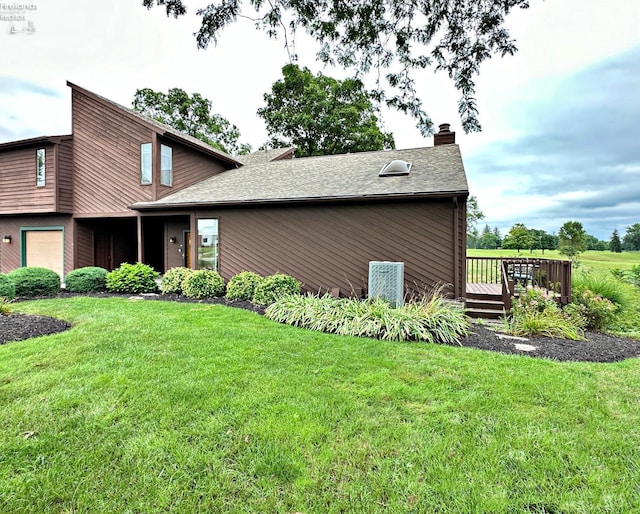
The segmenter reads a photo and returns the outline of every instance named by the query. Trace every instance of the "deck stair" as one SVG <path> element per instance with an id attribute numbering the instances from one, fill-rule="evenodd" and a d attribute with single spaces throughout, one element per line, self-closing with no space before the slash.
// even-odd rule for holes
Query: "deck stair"
<path id="1" fill-rule="evenodd" d="M 493 319 L 497 319 L 505 314 L 505 307 L 499 285 L 495 284 L 467 284 L 467 292 L 465 300 L 465 307 L 467 311 L 467 315 L 473 318 Z"/>

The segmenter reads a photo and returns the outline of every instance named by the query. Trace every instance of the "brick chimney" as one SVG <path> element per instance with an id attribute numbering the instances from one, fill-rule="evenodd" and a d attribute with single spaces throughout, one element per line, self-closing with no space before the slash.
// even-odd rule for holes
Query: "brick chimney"
<path id="1" fill-rule="evenodd" d="M 439 125 L 439 132 L 434 135 L 434 146 L 450 144 L 455 144 L 455 132 L 449 131 L 450 124 L 445 123 Z"/>

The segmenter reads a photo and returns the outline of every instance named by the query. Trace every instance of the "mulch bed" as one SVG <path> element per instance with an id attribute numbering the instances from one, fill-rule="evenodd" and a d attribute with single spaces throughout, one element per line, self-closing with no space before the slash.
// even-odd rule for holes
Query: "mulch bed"
<path id="1" fill-rule="evenodd" d="M 461 346 L 490 351 L 563 361 L 598 362 L 615 362 L 634 357 L 640 356 L 640 341 L 599 333 L 585 333 L 586 341 L 574 341 L 541 337 L 531 338 L 524 341 L 507 337 L 482 325 L 473 324 L 471 333 L 460 341 Z M 0 315 L 0 344 L 61 332 L 72 327 L 67 322 L 49 317 L 18 314 Z M 264 308 L 247 301 L 229 301 L 223 298 L 215 298 L 200 300 L 195 300 L 180 296 L 164 295 L 148 296 L 144 295 L 144 300 L 156 300 L 218 304 L 249 310 L 264 315 Z M 124 296 L 106 293 L 91 294 L 95 297 Z M 536 348 L 529 351 L 517 348 L 521 343 Z M 57 297 L 68 298 L 75 295 L 67 293 L 62 293 Z"/>

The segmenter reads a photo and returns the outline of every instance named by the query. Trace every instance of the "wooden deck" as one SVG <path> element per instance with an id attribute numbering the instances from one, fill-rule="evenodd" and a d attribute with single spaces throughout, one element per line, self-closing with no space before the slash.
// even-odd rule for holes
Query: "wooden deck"
<path id="1" fill-rule="evenodd" d="M 498 295 L 502 295 L 502 288 L 501 284 L 483 283 L 466 283 L 466 294 L 475 294 Z"/>

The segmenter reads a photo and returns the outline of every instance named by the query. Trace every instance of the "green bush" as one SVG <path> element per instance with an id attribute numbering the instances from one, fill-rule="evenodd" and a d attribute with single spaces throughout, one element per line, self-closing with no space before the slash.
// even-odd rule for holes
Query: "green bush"
<path id="1" fill-rule="evenodd" d="M 13 310 L 13 300 L 8 298 L 4 296 L 0 296 L 0 315 L 6 315 L 10 314 Z"/>
<path id="2" fill-rule="evenodd" d="M 572 281 L 572 297 L 579 297 L 584 291 L 588 290 L 596 295 L 607 299 L 613 303 L 616 307 L 618 312 L 632 308 L 634 303 L 634 291 L 633 286 L 620 281 L 613 276 L 601 275 L 585 272 L 581 272 L 573 274 Z"/>
<path id="3" fill-rule="evenodd" d="M 78 293 L 100 292 L 106 290 L 106 279 L 108 272 L 105 268 L 91 266 L 93 267 L 87 267 L 79 268 L 70 272 L 66 277 L 65 282 L 66 289 L 71 292 Z"/>
<path id="4" fill-rule="evenodd" d="M 13 299 L 16 295 L 16 290 L 14 282 L 5 274 L 0 274 L 0 298 Z"/>
<path id="5" fill-rule="evenodd" d="M 175 267 L 168 270 L 163 276 L 161 286 L 161 290 L 163 294 L 175 294 L 179 295 L 183 294 L 182 284 L 186 277 L 187 277 L 194 271 L 184 267 Z"/>
<path id="6" fill-rule="evenodd" d="M 252 302 L 262 305 L 268 306 L 282 296 L 300 293 L 301 283 L 291 276 L 284 274 L 274 274 L 264 278 L 256 287 Z"/>
<path id="7" fill-rule="evenodd" d="M 633 265 L 631 270 L 621 270 L 617 268 L 611 269 L 611 275 L 617 279 L 635 286 L 640 288 L 640 265 Z"/>
<path id="8" fill-rule="evenodd" d="M 296 326 L 326 332 L 352 336 L 369 337 L 393 341 L 421 341 L 445 343 L 458 343 L 460 338 L 468 333 L 469 318 L 465 315 L 463 305 L 445 300 L 439 288 L 423 298 L 411 301 L 403 306 L 395 308 L 388 302 L 379 298 L 368 299 L 363 301 L 352 298 L 335 298 L 329 295 L 320 296 L 292 294 L 280 297 L 266 309 L 265 315 L 271 319 Z"/>
<path id="9" fill-rule="evenodd" d="M 227 285 L 226 296 L 229 300 L 246 300 L 251 301 L 254 296 L 256 288 L 263 280 L 263 277 L 255 273 L 247 271 L 244 271 L 231 278 Z"/>
<path id="10" fill-rule="evenodd" d="M 588 290 L 585 290 L 578 294 L 574 294 L 572 298 L 572 303 L 567 306 L 565 310 L 569 315 L 576 316 L 580 316 L 583 320 L 585 329 L 597 331 L 603 330 L 611 326 L 615 320 L 619 309 L 613 302 Z"/>
<path id="11" fill-rule="evenodd" d="M 132 294 L 149 293 L 157 292 L 157 285 L 156 280 L 159 276 L 158 272 L 148 265 L 139 262 L 135 264 L 124 263 L 118 268 L 108 273 L 106 277 L 106 286 L 108 291 L 116 293 Z"/>
<path id="12" fill-rule="evenodd" d="M 503 319 L 503 328 L 508 334 L 525 337 L 536 336 L 556 337 L 574 340 L 584 339 L 582 331 L 583 320 L 579 318 L 565 314 L 552 297 L 547 297 L 543 291 L 536 289 L 524 289 L 514 302 L 509 316 Z"/>
<path id="13" fill-rule="evenodd" d="M 22 267 L 12 271 L 7 275 L 14 284 L 16 297 L 27 297 L 48 296 L 57 294 L 60 290 L 61 282 L 59 275 L 52 270 L 40 267 Z"/>
<path id="14" fill-rule="evenodd" d="M 182 284 L 183 294 L 188 297 L 200 299 L 223 296 L 225 290 L 224 281 L 220 275 L 216 272 L 211 270 L 196 270 L 189 274 L 184 280 Z"/>

